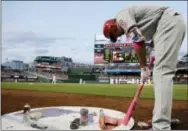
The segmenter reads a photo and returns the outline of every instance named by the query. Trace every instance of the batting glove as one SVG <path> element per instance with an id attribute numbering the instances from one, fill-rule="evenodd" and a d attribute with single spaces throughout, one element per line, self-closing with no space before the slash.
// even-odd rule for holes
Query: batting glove
<path id="1" fill-rule="evenodd" d="M 150 78 L 151 74 L 151 72 L 149 68 L 147 67 L 143 68 L 141 68 L 141 82 L 144 83 Z"/>

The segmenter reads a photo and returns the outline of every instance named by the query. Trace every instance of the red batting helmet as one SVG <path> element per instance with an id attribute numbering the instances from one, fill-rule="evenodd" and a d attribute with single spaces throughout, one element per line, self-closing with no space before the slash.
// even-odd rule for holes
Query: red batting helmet
<path id="1" fill-rule="evenodd" d="M 107 20 L 104 24 L 103 29 L 103 33 L 106 38 L 111 38 L 109 39 L 113 42 L 116 42 L 117 39 L 114 35 L 113 37 L 113 32 L 116 32 L 117 28 L 116 20 L 114 19 L 111 19 Z"/>

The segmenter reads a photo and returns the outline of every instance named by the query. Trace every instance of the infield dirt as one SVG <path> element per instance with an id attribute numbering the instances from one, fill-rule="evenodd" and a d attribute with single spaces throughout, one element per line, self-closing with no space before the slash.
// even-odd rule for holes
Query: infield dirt
<path id="1" fill-rule="evenodd" d="M 30 104 L 32 108 L 44 107 L 57 106 L 82 106 L 99 107 L 112 109 L 117 110 L 124 112 L 126 111 L 132 99 L 132 98 L 113 97 L 101 96 L 89 95 L 73 94 L 61 93 L 43 92 L 35 91 L 19 90 L 1 89 L 1 113 L 2 115 L 8 113 L 16 111 L 22 110 L 22 108 L 26 103 Z M 184 130 L 188 129 L 188 105 L 187 101 L 180 101 L 174 100 L 173 102 L 172 117 L 180 119 L 181 123 L 171 129 L 175 130 Z M 152 113 L 154 101 L 149 99 L 140 99 L 137 105 L 133 115 L 135 122 L 140 121 L 147 120 L 151 118 L 152 117 Z M 137 129 L 142 130 L 136 126 L 135 125 L 134 129 Z"/>

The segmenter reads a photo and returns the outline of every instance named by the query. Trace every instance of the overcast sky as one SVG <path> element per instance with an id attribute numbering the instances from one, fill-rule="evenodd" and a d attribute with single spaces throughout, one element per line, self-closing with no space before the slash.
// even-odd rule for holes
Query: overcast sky
<path id="1" fill-rule="evenodd" d="M 71 1 L 28 1 L 24 2 L 18 1 L 2 1 L 2 16 L 3 20 L 2 27 L 2 45 L 2 60 L 5 61 L 8 57 L 8 60 L 22 60 L 26 62 L 32 62 L 35 57 L 39 55 L 64 56 L 73 58 L 73 61 L 80 62 L 89 63 L 93 63 L 94 51 L 94 33 L 102 34 L 102 28 L 103 24 L 106 19 L 112 18 L 122 9 L 127 6 L 135 4 L 153 4 L 169 6 L 175 9 L 183 15 L 187 22 L 187 1 L 155 1 L 134 1 L 130 2 L 118 1 L 115 2 L 111 1 L 77 1 L 79 2 Z M 180 54 L 185 54 L 187 51 L 187 34 L 182 46 Z"/>

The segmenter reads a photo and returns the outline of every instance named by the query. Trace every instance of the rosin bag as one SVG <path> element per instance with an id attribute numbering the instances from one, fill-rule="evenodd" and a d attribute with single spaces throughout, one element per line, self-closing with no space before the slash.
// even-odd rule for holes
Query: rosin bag
<path id="1" fill-rule="evenodd" d="M 42 117 L 42 113 L 40 112 L 36 112 L 34 113 L 30 113 L 30 118 L 32 119 L 36 119 L 34 120 L 39 119 Z"/>

